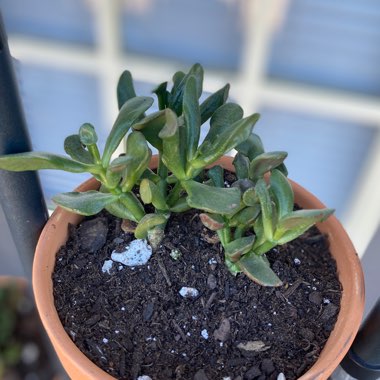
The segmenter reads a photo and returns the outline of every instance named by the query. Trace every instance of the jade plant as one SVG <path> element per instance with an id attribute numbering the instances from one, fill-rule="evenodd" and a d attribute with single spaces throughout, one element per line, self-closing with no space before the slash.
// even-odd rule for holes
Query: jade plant
<path id="1" fill-rule="evenodd" d="M 97 137 L 94 127 L 87 123 L 81 126 L 78 133 L 65 138 L 64 148 L 69 157 L 40 152 L 31 152 L 9 155 L 0 157 L 0 169 L 16 171 L 47 169 L 57 169 L 76 173 L 89 172 L 101 183 L 98 191 L 61 193 L 52 200 L 61 207 L 82 215 L 94 215 L 104 209 L 116 216 L 131 222 L 135 237 L 139 239 L 147 238 L 155 250 L 164 236 L 166 224 L 172 213 L 184 212 L 191 209 L 199 210 L 201 220 L 205 226 L 217 232 L 225 253 L 225 261 L 232 274 L 243 272 L 258 283 L 269 286 L 279 286 L 282 282 L 271 269 L 265 254 L 276 245 L 285 243 L 297 237 L 317 222 L 324 220 L 332 213 L 331 209 L 293 211 L 294 199 L 284 163 L 287 154 L 283 152 L 264 152 L 260 138 L 251 132 L 260 115 L 255 114 L 244 117 L 242 108 L 234 103 L 227 103 L 229 88 L 228 84 L 201 102 L 203 82 L 203 68 L 196 63 L 187 73 L 175 72 L 170 90 L 167 82 L 161 83 L 153 91 L 157 98 L 159 108 L 157 112 L 147 113 L 153 104 L 153 97 L 136 96 L 131 73 L 126 70 L 121 76 L 117 86 L 119 112 L 101 154 L 97 144 Z M 219 166 L 210 167 L 220 158 L 235 148 L 238 152 L 233 162 L 236 170 L 236 181 L 225 185 L 223 168 Z M 149 168 L 152 154 L 150 145 L 158 150 L 158 168 L 154 171 Z M 113 154 L 125 137 L 125 153 L 113 159 Z M 201 126 L 209 120 L 209 131 L 200 143 Z"/>

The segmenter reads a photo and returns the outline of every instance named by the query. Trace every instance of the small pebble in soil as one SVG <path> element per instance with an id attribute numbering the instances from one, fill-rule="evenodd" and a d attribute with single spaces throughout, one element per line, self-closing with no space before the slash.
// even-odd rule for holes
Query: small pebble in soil
<path id="1" fill-rule="evenodd" d="M 152 254 L 152 249 L 145 239 L 135 239 L 128 245 L 126 247 L 124 251 L 120 252 L 113 251 L 111 255 L 112 260 L 131 267 L 136 266 L 145 265 L 150 258 Z"/>
<path id="2" fill-rule="evenodd" d="M 113 264 L 113 261 L 111 260 L 105 260 L 103 265 L 102 267 L 102 271 L 103 273 L 107 273 L 110 274 Z"/>
<path id="3" fill-rule="evenodd" d="M 196 289 L 191 287 L 182 287 L 179 291 L 180 295 L 185 298 L 194 298 L 198 297 L 199 293 L 200 292 Z"/>
<path id="4" fill-rule="evenodd" d="M 78 230 L 79 240 L 82 249 L 92 253 L 102 248 L 106 242 L 107 235 L 108 229 L 108 223 L 106 218 L 102 217 L 82 222 L 82 223 Z"/>
<path id="5" fill-rule="evenodd" d="M 201 336 L 205 339 L 207 340 L 209 337 L 208 331 L 205 329 L 204 328 L 201 332 Z"/>
<path id="6" fill-rule="evenodd" d="M 294 258 L 294 264 L 298 266 L 299 264 L 300 266 L 301 262 L 298 258 Z"/>

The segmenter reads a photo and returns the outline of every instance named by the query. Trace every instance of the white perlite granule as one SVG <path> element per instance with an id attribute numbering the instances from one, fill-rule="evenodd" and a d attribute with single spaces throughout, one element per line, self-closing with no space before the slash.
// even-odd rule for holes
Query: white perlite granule
<path id="1" fill-rule="evenodd" d="M 152 249 L 145 239 L 136 239 L 131 242 L 125 249 L 123 252 L 119 252 L 113 251 L 111 255 L 112 260 L 131 267 L 136 266 L 145 265 L 150 258 L 152 254 Z"/>
<path id="2" fill-rule="evenodd" d="M 105 260 L 103 265 L 102 267 L 102 271 L 103 273 L 107 273 L 110 274 L 111 268 L 112 270 L 113 262 L 112 260 Z"/>
<path id="3" fill-rule="evenodd" d="M 199 291 L 197 289 L 189 287 L 182 287 L 179 291 L 180 295 L 185 298 L 195 298 L 199 295 Z"/>
<path id="4" fill-rule="evenodd" d="M 201 336 L 205 339 L 207 340 L 209 336 L 208 333 L 209 332 L 205 329 L 204 328 L 201 332 Z"/>
<path id="5" fill-rule="evenodd" d="M 146 375 L 141 375 L 143 376 L 140 376 L 136 379 L 139 380 L 152 380 L 152 378 Z"/>
<path id="6" fill-rule="evenodd" d="M 277 380 L 286 380 L 285 375 L 282 373 L 280 373 L 277 378 Z"/>

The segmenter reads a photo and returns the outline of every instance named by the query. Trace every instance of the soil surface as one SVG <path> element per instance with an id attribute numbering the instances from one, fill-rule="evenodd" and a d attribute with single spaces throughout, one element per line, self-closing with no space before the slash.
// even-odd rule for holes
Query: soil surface
<path id="1" fill-rule="evenodd" d="M 79 227 L 71 227 L 69 241 L 59 252 L 53 277 L 56 308 L 66 331 L 78 347 L 95 363 L 114 377 L 121 379 L 148 379 L 159 380 L 182 379 L 201 380 L 228 379 L 232 380 L 275 379 L 283 372 L 287 380 L 298 378 L 316 361 L 336 321 L 340 305 L 341 287 L 336 274 L 336 265 L 330 254 L 325 238 L 315 227 L 294 241 L 273 250 L 267 255 L 272 267 L 285 284 L 278 288 L 260 287 L 243 275 L 232 276 L 224 265 L 221 245 L 215 242 L 215 235 L 204 228 L 195 211 L 173 216 L 167 226 L 167 233 L 160 249 L 153 254 L 147 265 L 131 268 L 114 262 L 110 273 L 102 272 L 103 261 L 110 260 L 113 250 L 122 251 L 134 237 L 121 230 L 121 221 L 105 213 L 85 220 Z M 195 288 L 199 293 L 193 298 L 182 297 L 179 292 L 184 287 Z M 170 254 L 177 249 L 181 257 L 175 261 Z"/>

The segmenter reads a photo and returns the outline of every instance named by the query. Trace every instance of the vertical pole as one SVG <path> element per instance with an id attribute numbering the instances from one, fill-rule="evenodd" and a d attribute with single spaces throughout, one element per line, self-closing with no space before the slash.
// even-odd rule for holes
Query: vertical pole
<path id="1" fill-rule="evenodd" d="M 47 210 L 38 176 L 36 172 L 9 172 L 0 170 L 0 201 L 27 277 L 31 279 L 33 257 L 39 235 L 47 219 Z M 0 155 L 30 151 L 31 147 L 25 120 L 14 73 L 2 16 L 0 11 Z"/>

